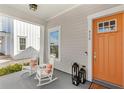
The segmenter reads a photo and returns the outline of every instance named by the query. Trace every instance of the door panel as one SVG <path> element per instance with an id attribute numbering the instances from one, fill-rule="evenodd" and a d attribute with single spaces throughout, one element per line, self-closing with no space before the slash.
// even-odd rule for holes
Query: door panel
<path id="1" fill-rule="evenodd" d="M 121 85 L 122 79 L 122 13 L 118 14 L 110 16 L 97 19 L 93 20 L 93 79 L 97 79 L 106 81 L 119 85 Z M 110 20 L 112 20 L 115 19 L 117 23 L 116 26 L 116 31 L 109 31 L 109 30 L 105 32 L 100 33 L 98 32 L 99 28 L 98 27 L 98 23 Z"/>
<path id="2" fill-rule="evenodd" d="M 104 37 L 102 37 L 98 39 L 98 50 L 99 48 L 98 55 L 99 53 L 98 58 L 99 56 L 98 60 L 99 64 L 98 63 L 99 69 L 99 74 L 102 74 L 98 76 L 100 77 L 98 78 L 104 78 L 104 69 L 103 71 L 104 67 Z"/>

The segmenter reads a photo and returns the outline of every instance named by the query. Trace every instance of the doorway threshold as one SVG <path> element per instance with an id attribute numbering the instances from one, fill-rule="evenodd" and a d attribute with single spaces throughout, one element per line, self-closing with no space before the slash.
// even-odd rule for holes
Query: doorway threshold
<path id="1" fill-rule="evenodd" d="M 107 82 L 102 80 L 93 80 L 93 82 L 106 87 L 110 89 L 124 89 L 120 86 L 116 85 L 112 83 Z"/>

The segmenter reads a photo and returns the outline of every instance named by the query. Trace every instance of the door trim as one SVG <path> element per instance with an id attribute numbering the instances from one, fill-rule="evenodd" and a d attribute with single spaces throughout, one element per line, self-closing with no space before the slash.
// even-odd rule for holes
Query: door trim
<path id="1" fill-rule="evenodd" d="M 105 10 L 94 14 L 90 15 L 87 17 L 88 23 L 88 65 L 87 66 L 88 70 L 87 74 L 88 72 L 88 81 L 92 81 L 93 80 L 92 65 L 92 55 L 93 45 L 92 47 L 93 39 L 93 28 L 92 30 L 93 26 L 92 28 L 93 23 L 92 25 L 93 18 L 94 19 L 102 17 L 111 15 L 124 11 L 124 5 L 119 5 L 119 6 Z M 124 78 L 123 79 L 123 87 L 124 85 Z M 123 78 L 124 76 L 124 72 L 123 72 Z M 123 69 L 123 70 L 124 71 L 124 67 Z M 124 66 L 124 64 L 122 65 Z"/>

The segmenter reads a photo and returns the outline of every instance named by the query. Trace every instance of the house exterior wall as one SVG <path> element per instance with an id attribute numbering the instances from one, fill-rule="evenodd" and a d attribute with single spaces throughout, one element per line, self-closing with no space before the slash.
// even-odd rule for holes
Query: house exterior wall
<path id="1" fill-rule="evenodd" d="M 19 37 L 21 36 L 26 38 L 26 48 L 30 47 L 30 46 L 37 50 L 38 51 L 40 51 L 40 26 L 38 26 L 31 24 L 21 21 L 17 20 L 14 19 L 13 28 L 14 26 L 13 30 L 13 34 L 14 46 L 14 56 L 15 56 L 22 52 L 22 51 L 19 50 Z M 27 53 L 27 51 L 24 55 L 23 53 L 23 57 L 25 54 L 26 56 L 31 54 L 29 53 L 31 52 Z"/>
<path id="2" fill-rule="evenodd" d="M 88 47 L 88 29 L 87 16 L 103 10 L 111 8 L 118 5 L 82 5 L 78 7 L 63 14 L 52 19 L 48 21 L 46 33 L 45 31 L 45 47 L 46 49 L 45 54 L 45 60 L 47 63 L 48 55 L 48 29 L 59 25 L 61 26 L 61 61 L 59 62 L 55 62 L 55 68 L 56 68 L 65 72 L 70 73 L 71 73 L 71 66 L 73 62 L 76 62 L 80 64 L 81 65 L 85 65 L 86 67 L 86 71 L 88 72 L 87 66 L 88 61 L 88 57 L 84 55 L 84 52 L 87 51 Z"/>
<path id="3" fill-rule="evenodd" d="M 12 27 L 11 24 L 13 24 L 13 20 L 11 18 L 4 16 L 0 16 L 0 31 L 5 32 L 8 34 L 3 36 L 2 35 L 2 39 L 1 52 L 4 53 L 6 55 L 10 55 L 11 54 L 10 52 L 11 48 L 10 50 L 11 44 L 10 46 L 11 38 L 12 37 L 10 32 L 11 32 Z"/>
<path id="4" fill-rule="evenodd" d="M 37 50 L 39 53 L 40 49 L 40 26 L 38 26 L 28 23 L 22 21 L 16 20 L 10 17 L 6 16 L 0 16 L 0 31 L 7 32 L 8 34 L 7 36 L 3 36 L 2 39 L 2 44 L 0 48 L 0 52 L 6 54 L 4 55 L 9 55 L 14 58 L 17 54 L 21 53 L 22 51 L 19 50 L 19 37 L 22 36 L 26 37 L 26 48 L 30 47 L 30 46 Z M 25 53 L 24 56 L 25 54 L 28 58 L 28 55 L 30 55 L 30 53 Z M 19 56 L 18 57 L 19 59 Z M 21 56 L 20 57 L 21 59 Z"/>
<path id="5" fill-rule="evenodd" d="M 2 49 L 3 43 L 1 42 L 3 39 L 2 35 L 1 37 L 0 35 L 0 41 L 1 39 L 0 44 L 0 53 L 3 53 Z M 1 33 L 0 32 L 0 34 L 1 34 Z"/>

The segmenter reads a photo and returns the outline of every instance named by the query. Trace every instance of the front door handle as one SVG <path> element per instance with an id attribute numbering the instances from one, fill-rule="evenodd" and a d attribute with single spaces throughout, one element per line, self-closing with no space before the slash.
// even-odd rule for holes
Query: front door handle
<path id="1" fill-rule="evenodd" d="M 96 62 L 96 52 L 94 52 L 94 62 Z"/>

